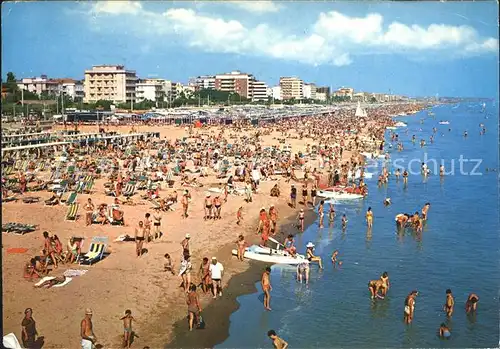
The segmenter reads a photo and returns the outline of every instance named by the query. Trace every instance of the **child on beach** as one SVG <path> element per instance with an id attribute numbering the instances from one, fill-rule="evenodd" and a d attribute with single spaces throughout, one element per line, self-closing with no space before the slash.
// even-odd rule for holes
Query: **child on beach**
<path id="1" fill-rule="evenodd" d="M 237 220 L 236 224 L 239 225 L 240 225 L 240 224 L 243 219 L 242 214 L 243 208 L 244 207 L 240 206 L 237 212 Z"/>
<path id="2" fill-rule="evenodd" d="M 297 217 L 298 221 L 299 221 L 298 226 L 301 230 L 303 233 L 304 231 L 304 220 L 305 214 L 303 209 L 301 209 Z"/>
<path id="3" fill-rule="evenodd" d="M 131 344 L 132 336 L 132 323 L 134 319 L 132 315 L 131 310 L 127 309 L 125 312 L 125 316 L 124 316 L 119 320 L 123 320 L 124 330 L 124 338 L 123 347 L 125 347 L 130 348 Z"/>
<path id="4" fill-rule="evenodd" d="M 340 261 L 337 259 L 338 255 L 338 250 L 335 250 L 333 253 L 331 259 L 334 267 L 335 269 L 337 264 L 340 268 L 342 265 L 342 261 Z"/>
<path id="5" fill-rule="evenodd" d="M 167 252 L 164 256 L 165 260 L 164 269 L 164 271 L 173 273 L 171 274 L 174 275 L 175 275 L 173 263 L 169 254 Z"/>
<path id="6" fill-rule="evenodd" d="M 243 261 L 244 251 L 245 253 L 246 242 L 243 235 L 239 235 L 237 242 L 236 240 L 237 248 L 237 258 L 241 261 Z"/>

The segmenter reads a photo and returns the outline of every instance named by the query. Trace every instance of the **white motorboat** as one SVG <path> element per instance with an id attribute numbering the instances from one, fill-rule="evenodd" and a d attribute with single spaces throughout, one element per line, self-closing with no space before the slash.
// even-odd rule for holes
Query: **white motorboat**
<path id="1" fill-rule="evenodd" d="M 396 122 L 394 126 L 397 127 L 407 127 L 407 123 L 406 125 L 404 122 L 398 121 L 400 122 Z"/>
<path id="2" fill-rule="evenodd" d="M 387 127 L 386 128 L 386 129 L 391 130 L 395 130 L 398 128 L 393 126 L 389 126 Z"/>
<path id="3" fill-rule="evenodd" d="M 372 179 L 373 175 L 373 173 L 365 172 L 363 174 L 363 178 L 366 179 Z M 357 179 L 361 178 L 361 171 L 359 170 L 358 169 L 355 173 L 355 179 Z"/>
<path id="4" fill-rule="evenodd" d="M 348 193 L 340 191 L 326 190 L 319 190 L 318 192 L 318 196 L 330 199 L 341 200 L 355 200 L 362 199 L 363 197 L 364 196 L 360 194 Z"/>
<path id="5" fill-rule="evenodd" d="M 439 124 L 444 125 L 448 125 L 451 123 L 448 121 L 440 121 Z"/>
<path id="6" fill-rule="evenodd" d="M 294 256 L 290 255 L 287 251 L 253 245 L 245 249 L 244 256 L 245 258 L 268 263 L 279 264 L 297 265 L 303 263 L 310 263 L 303 255 L 297 254 Z M 232 253 L 233 255 L 237 256 L 237 250 L 233 248 Z"/>

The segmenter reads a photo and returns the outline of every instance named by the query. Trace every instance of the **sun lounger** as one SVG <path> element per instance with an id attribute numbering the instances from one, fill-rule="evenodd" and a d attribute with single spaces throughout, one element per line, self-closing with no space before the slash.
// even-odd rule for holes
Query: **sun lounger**
<path id="1" fill-rule="evenodd" d="M 108 237 L 93 237 L 89 250 L 84 256 L 82 256 L 79 263 L 82 265 L 91 265 L 99 261 L 103 258 L 107 248 L 108 244 Z"/>
<path id="2" fill-rule="evenodd" d="M 85 186 L 83 190 L 84 193 L 90 194 L 92 190 L 94 184 L 94 180 L 93 179 L 89 179 L 91 180 L 87 181 Z"/>
<path id="3" fill-rule="evenodd" d="M 76 186 L 75 191 L 76 193 L 80 193 L 84 191 L 83 190 L 85 186 L 85 182 L 81 181 L 79 181 Z"/>
<path id="4" fill-rule="evenodd" d="M 28 204 L 34 203 L 38 203 L 40 201 L 40 197 L 26 197 L 22 199 L 24 203 L 30 203 Z"/>
<path id="5" fill-rule="evenodd" d="M 129 184 L 127 184 L 124 189 L 122 194 L 126 197 L 130 197 L 134 195 L 135 191 L 135 185 Z"/>
<path id="6" fill-rule="evenodd" d="M 66 220 L 72 220 L 76 222 L 79 205 L 78 203 L 73 203 L 69 206 L 68 211 L 68 212 L 66 216 Z"/>
<path id="7" fill-rule="evenodd" d="M 15 196 L 9 196 L 4 198 L 3 197 L 2 202 L 9 202 L 16 201 L 19 199 Z"/>
<path id="8" fill-rule="evenodd" d="M 18 235 L 23 235 L 30 232 L 35 231 L 37 226 L 35 225 L 26 224 L 20 223 L 6 223 L 2 225 L 2 230 L 3 232 L 12 233 Z"/>
<path id="9" fill-rule="evenodd" d="M 75 192 L 71 192 L 68 197 L 66 201 L 67 206 L 68 205 L 71 205 L 75 203 L 77 198 L 77 191 L 73 191 Z"/>

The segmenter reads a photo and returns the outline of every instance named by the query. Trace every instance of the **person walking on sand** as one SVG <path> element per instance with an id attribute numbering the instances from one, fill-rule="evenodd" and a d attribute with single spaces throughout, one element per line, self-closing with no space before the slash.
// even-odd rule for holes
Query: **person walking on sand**
<path id="1" fill-rule="evenodd" d="M 243 220 L 242 212 L 244 207 L 240 206 L 237 212 L 237 220 L 236 224 L 239 225 L 240 225 L 242 220 Z"/>
<path id="2" fill-rule="evenodd" d="M 269 218 L 271 222 L 271 232 L 273 236 L 275 236 L 277 232 L 277 225 L 278 213 L 274 205 L 271 205 L 269 209 Z"/>
<path id="3" fill-rule="evenodd" d="M 136 251 L 137 257 L 141 257 L 143 248 L 144 238 L 145 230 L 144 232 L 143 222 L 139 221 L 138 225 L 139 226 L 135 228 L 135 233 Z"/>
<path id="4" fill-rule="evenodd" d="M 92 318 L 93 314 L 92 309 L 87 308 L 85 312 L 85 318 L 81 322 L 81 343 L 82 349 L 95 349 L 95 343 L 97 342 L 97 338 L 94 333 L 93 330 Z"/>
<path id="5" fill-rule="evenodd" d="M 296 208 L 296 204 L 297 190 L 294 184 L 291 185 L 291 190 L 290 194 L 291 204 L 292 208 Z"/>
<path id="6" fill-rule="evenodd" d="M 373 213 L 371 209 L 371 207 L 369 207 L 366 213 L 366 220 L 368 228 L 372 228 L 373 224 Z"/>
<path id="7" fill-rule="evenodd" d="M 446 292 L 446 301 L 443 307 L 443 309 L 448 317 L 451 317 L 453 313 L 454 307 L 454 297 L 453 297 L 451 289 L 447 289 Z"/>
<path id="8" fill-rule="evenodd" d="M 261 282 L 261 286 L 264 293 L 264 299 L 263 301 L 264 309 L 271 311 L 270 305 L 270 301 L 271 295 L 270 297 L 270 292 L 272 288 L 270 280 L 270 275 L 271 269 L 270 267 L 266 267 L 266 268 L 262 275 Z"/>
<path id="9" fill-rule="evenodd" d="M 189 192 L 186 190 L 185 189 L 183 196 L 181 200 L 181 203 L 183 207 L 183 218 L 187 218 L 188 216 L 189 197 Z"/>
<path id="10" fill-rule="evenodd" d="M 33 311 L 30 307 L 25 310 L 25 316 L 22 321 L 21 325 L 22 329 L 22 335 L 21 337 L 24 348 L 31 348 L 35 347 L 36 337 L 38 334 L 36 328 L 36 323 L 32 316 Z"/>
<path id="11" fill-rule="evenodd" d="M 153 214 L 154 235 L 153 239 L 156 239 L 160 237 L 161 235 L 161 222 L 162 216 L 160 211 L 160 207 L 155 207 L 155 211 Z"/>
<path id="12" fill-rule="evenodd" d="M 48 257 L 49 255 L 52 260 L 54 265 L 54 269 L 57 269 L 58 267 L 57 260 L 55 257 L 55 253 L 54 249 L 52 245 L 51 238 L 49 237 L 49 233 L 46 231 L 43 232 L 44 242 L 44 249 Z"/>
<path id="13" fill-rule="evenodd" d="M 186 299 L 186 303 L 188 307 L 189 321 L 189 331 L 192 331 L 194 327 L 195 321 L 198 323 L 199 315 L 202 311 L 198 295 L 196 291 L 197 289 L 196 285 L 191 285 L 189 288 L 189 292 L 187 295 Z"/>
<path id="14" fill-rule="evenodd" d="M 132 322 L 135 320 L 132 315 L 131 310 L 127 309 L 124 316 L 119 319 L 123 320 L 124 332 L 124 336 L 123 347 L 130 348 L 132 339 L 133 332 L 132 331 Z"/>
<path id="15" fill-rule="evenodd" d="M 146 213 L 145 215 L 144 224 L 145 240 L 145 244 L 147 244 L 150 242 L 151 238 L 151 224 L 150 213 Z"/>
<path id="16" fill-rule="evenodd" d="M 211 278 L 213 283 L 213 288 L 212 290 L 213 294 L 213 298 L 216 299 L 217 297 L 217 293 L 221 298 L 222 296 L 222 279 L 224 271 L 223 265 L 222 264 L 218 262 L 216 257 L 212 257 L 212 264 L 211 264 L 209 269 Z"/>
<path id="17" fill-rule="evenodd" d="M 281 338 L 277 336 L 276 332 L 273 330 L 269 330 L 267 334 L 270 339 L 272 340 L 273 346 L 276 349 L 287 349 L 288 347 L 288 343 Z"/>
<path id="18" fill-rule="evenodd" d="M 85 206 L 86 214 L 86 225 L 89 226 L 92 224 L 92 219 L 93 213 L 95 208 L 91 198 L 88 198 L 88 200 Z"/>

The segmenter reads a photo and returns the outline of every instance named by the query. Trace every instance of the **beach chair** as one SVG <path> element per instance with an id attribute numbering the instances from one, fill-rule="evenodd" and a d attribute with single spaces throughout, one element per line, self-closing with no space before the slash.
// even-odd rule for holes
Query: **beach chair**
<path id="1" fill-rule="evenodd" d="M 69 206 L 67 215 L 66 216 L 66 220 L 69 220 L 76 221 L 79 205 L 78 203 L 74 202 Z"/>
<path id="2" fill-rule="evenodd" d="M 86 183 L 82 181 L 79 181 L 76 186 L 75 191 L 75 192 L 80 193 L 82 193 Z"/>
<path id="3" fill-rule="evenodd" d="M 127 184 L 124 189 L 123 192 L 123 196 L 128 197 L 126 198 L 133 196 L 135 192 L 135 185 L 131 184 Z"/>
<path id="4" fill-rule="evenodd" d="M 88 251 L 85 255 L 80 257 L 79 262 L 80 265 L 91 265 L 103 259 L 105 253 L 108 245 L 108 237 L 93 237 Z"/>
<path id="5" fill-rule="evenodd" d="M 92 179 L 90 179 L 90 180 L 86 182 L 84 187 L 83 190 L 84 193 L 90 194 L 92 190 L 94 184 L 94 180 Z"/>
<path id="6" fill-rule="evenodd" d="M 66 200 L 66 204 L 69 205 L 71 205 L 76 202 L 77 196 L 77 191 L 73 191 L 75 192 L 71 192 Z"/>

